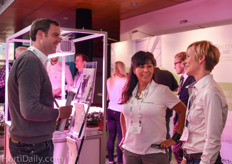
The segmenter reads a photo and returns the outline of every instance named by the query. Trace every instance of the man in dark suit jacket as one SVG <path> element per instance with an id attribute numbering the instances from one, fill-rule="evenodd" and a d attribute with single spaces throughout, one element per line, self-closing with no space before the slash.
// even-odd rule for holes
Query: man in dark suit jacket
<path id="1" fill-rule="evenodd" d="M 180 100 L 187 106 L 189 96 L 188 89 L 187 87 L 195 81 L 195 79 L 193 76 L 189 76 L 186 74 L 185 73 L 185 69 L 184 60 L 185 60 L 187 55 L 186 52 L 181 52 L 177 54 L 176 53 L 174 60 L 174 67 L 177 73 L 178 74 L 182 74 L 179 85 L 177 95 Z M 178 164 L 180 164 L 183 158 L 183 151 L 181 147 L 182 147 L 182 142 L 180 141 L 173 145 L 173 153 L 176 160 Z M 173 120 L 174 122 L 174 130 L 173 134 L 174 134 L 177 126 L 179 117 L 178 113 L 176 113 Z"/>
<path id="2" fill-rule="evenodd" d="M 178 87 L 177 81 L 176 80 L 172 73 L 166 70 L 161 70 L 157 67 L 155 67 L 154 72 L 155 78 L 155 82 L 159 84 L 162 84 L 168 86 L 170 90 L 175 91 L 177 91 Z M 167 132 L 166 139 L 169 139 L 170 137 L 170 126 L 169 128 L 170 118 L 171 118 L 173 114 L 173 110 L 168 108 L 167 107 L 166 114 L 166 124 Z M 170 146 L 169 148 L 169 163 L 170 163 L 172 156 L 172 150 Z"/>

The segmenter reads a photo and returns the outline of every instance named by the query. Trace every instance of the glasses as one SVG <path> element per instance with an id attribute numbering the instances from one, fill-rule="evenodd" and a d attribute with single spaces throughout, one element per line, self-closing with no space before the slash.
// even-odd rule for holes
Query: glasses
<path id="1" fill-rule="evenodd" d="M 175 66 L 183 61 L 179 61 L 179 62 L 174 63 L 174 67 Z"/>

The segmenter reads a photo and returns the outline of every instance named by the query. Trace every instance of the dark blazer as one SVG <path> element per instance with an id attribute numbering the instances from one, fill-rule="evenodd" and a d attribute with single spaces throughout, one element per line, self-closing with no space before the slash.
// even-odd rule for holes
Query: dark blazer
<path id="1" fill-rule="evenodd" d="M 195 78 L 192 76 L 188 76 L 183 85 L 180 89 L 179 93 L 178 91 L 179 99 L 187 106 L 189 95 L 187 86 L 193 83 L 194 81 L 195 83 Z M 175 117 L 174 118 L 174 124 L 176 123 L 179 117 L 180 116 L 176 113 Z"/>
<path id="2" fill-rule="evenodd" d="M 193 83 L 194 81 L 195 83 L 195 78 L 192 76 L 188 76 L 183 85 L 180 89 L 179 93 L 178 96 L 179 94 L 179 99 L 187 106 L 189 95 L 187 86 Z"/>
<path id="3" fill-rule="evenodd" d="M 160 70 L 157 66 L 154 70 L 155 79 L 154 79 L 156 83 L 168 86 L 169 87 L 171 91 L 173 91 L 177 90 L 178 86 L 178 84 L 175 78 L 172 73 L 166 70 Z M 173 110 L 168 108 L 166 111 L 166 119 L 170 119 L 170 116 L 171 118 L 173 114 Z"/>
<path id="4" fill-rule="evenodd" d="M 160 70 L 157 66 L 154 70 L 155 79 L 154 79 L 156 83 L 165 85 L 169 87 L 171 91 L 175 91 L 178 87 L 178 84 L 175 78 L 172 73 L 166 70 Z"/>

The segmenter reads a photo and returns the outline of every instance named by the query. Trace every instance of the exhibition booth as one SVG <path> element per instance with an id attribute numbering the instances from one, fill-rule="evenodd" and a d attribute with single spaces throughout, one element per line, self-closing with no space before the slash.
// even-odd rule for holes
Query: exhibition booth
<path id="1" fill-rule="evenodd" d="M 81 29 L 61 28 L 61 36 L 62 40 L 60 44 L 57 48 L 57 53 L 52 56 L 62 56 L 62 93 L 61 99 L 55 101 L 54 106 L 56 107 L 73 104 L 73 108 L 71 116 L 69 120 L 61 120 L 57 125 L 57 130 L 53 133 L 54 153 L 53 164 L 62 164 L 66 163 L 72 164 L 76 163 L 83 164 L 89 163 L 100 164 L 105 163 L 106 135 L 106 90 L 107 60 L 107 38 L 108 40 L 107 32 Z M 65 57 L 68 55 L 75 55 L 75 44 L 88 40 L 92 40 L 101 37 L 103 46 L 103 57 L 102 62 L 97 63 L 96 61 L 88 62 L 83 70 L 83 74 L 76 90 L 69 90 L 66 99 L 65 96 Z M 9 75 L 9 44 L 15 42 L 30 43 L 28 35 L 31 26 L 30 25 L 6 39 L 6 82 Z M 4 155 L 4 164 L 14 163 L 11 157 L 9 150 L 9 128 L 11 124 L 8 108 L 8 93 L 6 89 L 5 94 L 5 127 L 4 148 L 5 146 Z M 98 68 L 102 68 L 101 80 L 102 82 L 101 87 L 101 93 L 97 93 L 102 99 L 100 108 L 92 105 L 94 97 L 95 86 L 97 70 L 97 64 L 103 64 Z M 98 115 L 98 124 L 91 124 L 89 118 Z M 86 81 L 84 91 L 80 92 L 80 88 Z M 81 34 L 81 37 L 76 38 L 77 34 Z M 7 82 L 6 87 L 7 89 Z"/>
<path id="2" fill-rule="evenodd" d="M 175 74 L 174 65 L 174 55 L 182 51 L 186 51 L 187 46 L 193 42 L 201 40 L 209 40 L 219 48 L 221 55 L 219 64 L 215 68 L 212 73 L 215 79 L 222 88 L 226 96 L 229 108 L 228 116 L 226 125 L 222 135 L 222 143 L 221 154 L 223 163 L 230 163 L 232 160 L 231 150 L 232 146 L 232 133 L 229 132 L 232 127 L 232 76 L 228 76 L 228 72 L 232 67 L 232 46 L 231 38 L 228 34 L 231 32 L 232 25 L 226 25 L 215 27 L 195 30 L 151 37 L 141 39 L 118 42 L 111 45 L 111 68 L 113 68 L 115 62 L 120 61 L 124 62 L 126 66 L 127 72 L 129 71 L 131 58 L 135 52 L 140 50 L 152 52 L 157 61 L 157 65 L 172 72 L 179 81 L 179 77 Z M 74 103 L 77 101 L 72 101 L 71 103 L 75 108 L 80 109 L 78 114 L 73 113 L 72 116 L 77 118 L 76 119 L 71 121 L 73 126 L 66 130 L 58 130 L 54 133 L 53 140 L 55 147 L 54 154 L 54 158 L 58 160 L 53 163 L 74 163 L 79 152 L 79 164 L 92 163 L 96 164 L 98 163 L 105 164 L 106 134 L 106 127 L 105 123 L 106 109 L 106 89 L 107 53 L 107 33 L 100 31 L 95 31 L 79 29 L 71 29 L 61 28 L 62 33 L 61 34 L 65 36 L 74 33 L 88 34 L 81 38 L 73 39 L 74 43 L 96 38 L 101 37 L 103 38 L 103 51 L 102 74 L 102 107 L 97 107 L 91 106 L 91 99 L 90 97 L 86 103 Z M 85 117 L 77 117 L 84 114 L 94 112 L 103 112 L 102 129 L 99 131 L 99 127 L 91 128 L 87 128 Z M 31 26 L 29 26 L 8 38 L 7 41 L 7 51 L 9 48 L 9 42 L 31 42 L 27 39 L 18 39 L 18 37 L 28 32 Z M 8 147 L 9 131 L 10 120 L 8 120 L 8 111 L 6 110 L 5 113 L 6 117 L 5 118 L 6 123 L 5 128 L 5 160 L 10 158 Z M 61 105 L 67 103 L 62 91 L 62 100 L 58 100 L 57 102 L 60 107 Z M 6 56 L 6 70 L 8 70 L 9 65 L 8 54 Z M 5 108 L 8 109 L 8 100 L 6 99 L 5 104 Z M 65 64 L 65 55 L 62 58 L 62 63 Z M 8 77 L 9 71 L 6 72 L 6 77 Z M 88 158 L 90 154 L 92 158 Z M 8 93 L 6 91 L 6 98 Z"/>

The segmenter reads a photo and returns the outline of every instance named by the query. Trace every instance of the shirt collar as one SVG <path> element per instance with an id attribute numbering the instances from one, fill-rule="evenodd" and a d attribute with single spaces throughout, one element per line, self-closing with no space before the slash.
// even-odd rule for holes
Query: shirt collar
<path id="1" fill-rule="evenodd" d="M 27 49 L 33 52 L 40 60 L 45 67 L 46 67 L 47 62 L 48 60 L 47 56 L 38 49 L 36 47 L 32 46 L 31 46 Z"/>
<path id="2" fill-rule="evenodd" d="M 150 85 L 157 85 L 157 83 L 152 79 L 148 85 L 147 86 L 145 90 L 141 92 L 145 92 L 146 89 L 148 92 Z M 135 96 L 137 94 L 138 88 L 138 84 L 140 83 L 137 83 L 132 93 L 132 96 Z"/>
<path id="3" fill-rule="evenodd" d="M 195 82 L 189 85 L 189 88 L 196 90 L 194 91 L 199 91 L 203 88 L 204 88 L 205 85 L 209 83 L 209 82 L 213 77 L 213 75 L 211 74 L 209 74 L 205 76 L 198 81 Z"/>
<path id="4" fill-rule="evenodd" d="M 83 74 L 83 69 L 81 72 L 77 71 L 76 74 L 79 75 Z"/>
<path id="5" fill-rule="evenodd" d="M 188 77 L 188 76 L 185 72 L 182 76 L 184 77 L 184 82 Z"/>
<path id="6" fill-rule="evenodd" d="M 196 90 L 201 90 L 213 77 L 213 75 L 211 74 L 209 74 L 205 76 L 198 81 L 195 85 L 195 87 L 198 89 Z"/>

